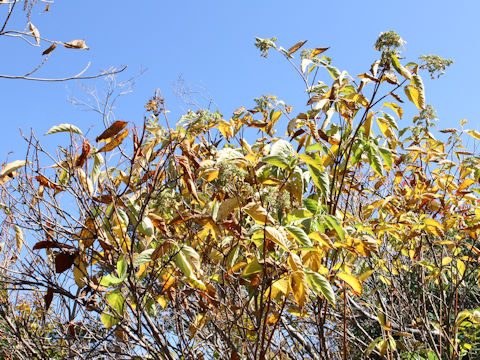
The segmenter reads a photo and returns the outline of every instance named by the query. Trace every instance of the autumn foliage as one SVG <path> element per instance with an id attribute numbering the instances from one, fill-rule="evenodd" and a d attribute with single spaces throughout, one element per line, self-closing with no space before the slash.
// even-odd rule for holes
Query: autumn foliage
<path id="1" fill-rule="evenodd" d="M 68 133 L 72 143 L 59 145 L 58 157 L 47 153 L 34 134 L 26 138 L 29 148 L 26 158 L 6 164 L 0 175 L 2 186 L 3 240 L 0 306 L 0 357 L 11 358 L 292 359 L 472 359 L 479 355 L 478 266 L 480 251 L 478 236 L 480 221 L 479 194 L 480 160 L 469 141 L 480 139 L 480 134 L 467 128 L 436 130 L 434 109 L 427 104 L 421 72 L 442 73 L 450 61 L 424 56 L 421 63 L 405 63 L 399 54 L 404 42 L 395 32 L 386 32 L 374 44 L 380 55 L 367 72 L 354 77 L 334 67 L 326 48 L 307 49 L 304 41 L 286 50 L 278 46 L 275 39 L 257 39 L 256 45 L 266 57 L 269 49 L 279 52 L 294 66 L 305 83 L 308 96 L 306 108 L 298 110 L 270 95 L 257 98 L 253 107 L 237 109 L 229 118 L 206 110 L 188 111 L 173 128 L 169 126 L 165 101 L 158 92 L 146 105 L 147 115 L 143 126 L 117 121 L 100 134 L 85 136 L 78 127 L 68 124 L 57 125 L 46 134 Z M 413 118 L 407 120 L 405 114 L 415 112 Z"/>

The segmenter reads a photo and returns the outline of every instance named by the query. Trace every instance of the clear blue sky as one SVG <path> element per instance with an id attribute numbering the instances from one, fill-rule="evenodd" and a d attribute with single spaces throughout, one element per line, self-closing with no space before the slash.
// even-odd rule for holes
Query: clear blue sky
<path id="1" fill-rule="evenodd" d="M 171 113 L 171 121 L 177 120 L 181 110 L 173 92 L 174 84 L 181 75 L 187 82 L 205 87 L 222 113 L 229 118 L 232 111 L 241 106 L 252 107 L 253 99 L 263 94 L 274 94 L 294 107 L 295 114 L 304 110 L 305 99 L 302 82 L 282 57 L 274 53 L 267 59 L 262 59 L 254 45 L 254 37 L 278 37 L 280 44 L 287 48 L 300 40 L 309 40 L 309 47 L 331 47 L 328 53 L 337 67 L 354 75 L 366 71 L 377 55 L 372 46 L 380 32 L 394 29 L 407 41 L 405 56 L 414 61 L 422 54 L 435 54 L 456 60 L 445 75 L 433 82 L 424 77 L 427 93 L 427 102 L 435 107 L 440 120 L 440 128 L 458 126 L 461 119 L 468 119 L 470 128 L 478 129 L 477 103 L 479 44 L 479 24 L 480 4 L 479 0 L 445 1 L 416 0 L 400 1 L 207 1 L 163 1 L 143 0 L 139 1 L 86 0 L 79 1 L 55 1 L 49 13 L 41 14 L 42 5 L 35 8 L 32 20 L 44 37 L 64 41 L 85 38 L 90 51 L 56 49 L 49 62 L 37 75 L 56 77 L 73 74 L 91 60 L 90 74 L 112 66 L 128 65 L 129 69 L 118 77 L 121 81 L 138 74 L 140 66 L 149 70 L 136 80 L 134 92 L 121 98 L 116 113 L 118 119 L 141 123 L 144 112 L 143 106 L 157 88 L 161 89 Z M 73 123 L 85 131 L 92 127 L 90 138 L 104 130 L 101 121 L 96 113 L 83 111 L 67 102 L 69 94 L 87 99 L 76 83 L 37 83 L 28 81 L 0 79 L 1 92 L 0 103 L 0 162 L 5 161 L 6 152 L 15 151 L 9 161 L 22 157 L 24 148 L 19 137 L 19 127 L 27 133 L 31 127 L 40 136 L 52 126 L 62 123 Z M 23 74 L 41 62 L 43 49 L 30 48 L 20 40 L 0 38 L 1 53 L 0 73 L 16 75 Z M 49 142 L 62 139 L 53 135 L 43 140 Z M 5 16 L 6 5 L 0 5 L 0 16 Z M 102 89 L 102 80 L 96 80 L 98 90 Z M 21 18 L 16 23 L 21 28 L 25 19 Z M 83 84 L 93 87 L 96 82 L 90 81 Z"/>

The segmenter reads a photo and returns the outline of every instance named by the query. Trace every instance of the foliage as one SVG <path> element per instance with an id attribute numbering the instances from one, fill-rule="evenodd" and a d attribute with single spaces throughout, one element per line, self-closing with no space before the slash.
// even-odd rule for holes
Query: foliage
<path id="1" fill-rule="evenodd" d="M 35 77 L 35 75 L 47 62 L 59 45 L 60 46 L 67 49 L 86 50 L 90 50 L 85 41 L 86 40 L 78 39 L 66 42 L 66 41 L 53 40 L 44 36 L 34 24 L 35 21 L 32 19 L 33 9 L 38 9 L 39 4 L 44 5 L 44 9 L 40 15 L 45 16 L 49 11 L 54 2 L 50 0 L 26 0 L 22 1 L 18 0 L 6 1 L 1 0 L 0 3 L 0 13 L 3 18 L 0 22 L 0 37 L 16 39 L 21 39 L 25 43 L 34 48 L 44 48 L 41 54 L 42 59 L 37 66 L 32 69 L 27 70 L 25 74 L 19 75 L 0 74 L 0 79 L 18 79 L 40 81 L 59 81 L 89 79 L 115 74 L 121 72 L 126 69 L 126 66 L 119 69 L 113 69 L 89 76 L 84 75 L 90 66 L 90 62 L 78 73 L 70 76 L 59 78 L 51 78 Z M 16 27 L 16 23 L 21 21 L 22 14 L 24 14 L 26 22 L 25 26 L 22 30 Z"/>
<path id="2" fill-rule="evenodd" d="M 265 56 L 268 49 L 275 49 L 295 67 L 307 86 L 308 108 L 294 116 L 293 109 L 272 95 L 257 98 L 253 109 L 239 108 L 230 118 L 205 110 L 189 111 L 174 128 L 170 127 L 164 99 L 157 94 L 146 104 L 148 116 L 142 126 L 116 121 L 94 139 L 87 139 L 77 127 L 61 124 L 47 133 L 67 132 L 73 141 L 55 157 L 47 153 L 33 134 L 27 140 L 30 149 L 24 162 L 7 165 L 2 178 L 3 240 L 13 245 L 3 247 L 2 306 L 10 308 L 0 313 L 0 330 L 4 356 L 42 358 L 53 345 L 61 352 L 56 356 L 171 359 L 357 359 L 361 358 L 414 359 L 477 358 L 479 352 L 478 267 L 480 214 L 477 183 L 480 175 L 480 158 L 461 144 L 464 139 L 480 139 L 480 132 L 464 129 L 446 129 L 434 136 L 435 112 L 426 102 L 420 64 L 400 62 L 399 49 L 405 42 L 392 31 L 381 35 L 375 46 L 381 53 L 369 71 L 354 77 L 332 65 L 323 48 L 302 50 L 298 67 L 292 57 L 305 44 L 305 40 L 286 50 L 276 45 L 274 39 L 257 39 L 257 45 Z M 410 124 L 403 127 L 405 97 L 419 111 Z M 288 122 L 287 136 L 277 136 L 278 122 Z M 34 296 L 37 306 L 23 309 L 22 300 Z M 325 70 L 331 80 L 317 81 L 317 70 Z M 20 329 L 18 323 L 30 317 L 30 326 Z"/>

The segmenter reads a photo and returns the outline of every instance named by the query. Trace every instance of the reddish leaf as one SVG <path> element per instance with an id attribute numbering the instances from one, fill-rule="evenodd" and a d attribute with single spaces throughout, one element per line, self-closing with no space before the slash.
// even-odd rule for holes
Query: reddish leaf
<path id="1" fill-rule="evenodd" d="M 120 131 L 124 129 L 127 124 L 127 122 L 123 121 L 116 121 L 100 135 L 96 138 L 96 141 L 104 140 L 112 137 L 119 133 Z"/>
<path id="2" fill-rule="evenodd" d="M 53 299 L 54 292 L 52 288 L 49 287 L 44 297 L 45 305 L 45 310 L 48 310 L 50 306 Z"/>
<path id="3" fill-rule="evenodd" d="M 90 152 L 91 147 L 88 141 L 84 141 L 82 147 L 82 151 L 81 155 L 77 158 L 76 163 L 75 165 L 82 168 Z"/>
<path id="4" fill-rule="evenodd" d="M 58 253 L 55 257 L 55 272 L 58 273 L 62 273 L 69 269 L 74 263 L 75 257 L 77 257 L 73 254 L 65 253 Z"/>

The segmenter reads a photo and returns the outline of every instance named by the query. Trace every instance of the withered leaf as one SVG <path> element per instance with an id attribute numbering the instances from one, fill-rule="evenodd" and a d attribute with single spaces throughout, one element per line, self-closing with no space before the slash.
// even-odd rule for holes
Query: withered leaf
<path id="1" fill-rule="evenodd" d="M 122 130 L 124 129 L 127 124 L 127 122 L 123 121 L 116 121 L 100 135 L 96 138 L 96 142 L 110 138 L 116 135 Z"/>
<path id="2" fill-rule="evenodd" d="M 75 165 L 82 168 L 90 152 L 91 147 L 88 141 L 84 141 L 82 147 L 82 151 L 81 155 L 77 158 Z"/>
<path id="3" fill-rule="evenodd" d="M 52 288 L 49 287 L 44 297 L 45 305 L 45 310 L 48 310 L 50 306 L 53 299 L 54 292 Z"/>
<path id="4" fill-rule="evenodd" d="M 47 49 L 42 52 L 42 55 L 46 55 L 50 54 L 54 49 L 55 51 L 56 45 L 54 42 L 52 45 L 47 48 Z"/>
<path id="5" fill-rule="evenodd" d="M 313 49 L 310 55 L 312 57 L 316 56 L 328 50 L 331 47 L 324 47 L 320 48 L 317 48 Z"/>
<path id="6" fill-rule="evenodd" d="M 30 31 L 34 37 L 37 44 L 38 46 L 40 42 L 40 34 L 37 28 L 31 23 L 30 22 L 29 27 Z"/>
<path id="7" fill-rule="evenodd" d="M 48 249 L 55 248 L 74 249 L 74 247 L 70 245 L 60 243 L 52 241 L 39 241 L 33 246 L 33 250 Z"/>
<path id="8" fill-rule="evenodd" d="M 63 188 L 42 175 L 39 175 L 34 178 L 42 185 L 42 186 L 56 190 L 63 190 Z"/>
<path id="9" fill-rule="evenodd" d="M 306 39 L 305 41 L 301 41 L 297 43 L 290 48 L 289 47 L 288 54 L 290 55 L 294 53 L 300 49 L 307 41 Z"/>
<path id="10" fill-rule="evenodd" d="M 55 272 L 58 273 L 62 273 L 69 269 L 74 263 L 75 258 L 76 256 L 75 254 L 65 253 L 58 253 L 55 257 Z"/>
<path id="11" fill-rule="evenodd" d="M 89 50 L 89 49 L 86 45 L 84 40 L 74 40 L 67 43 L 63 43 L 64 47 L 74 49 L 82 49 Z"/>

